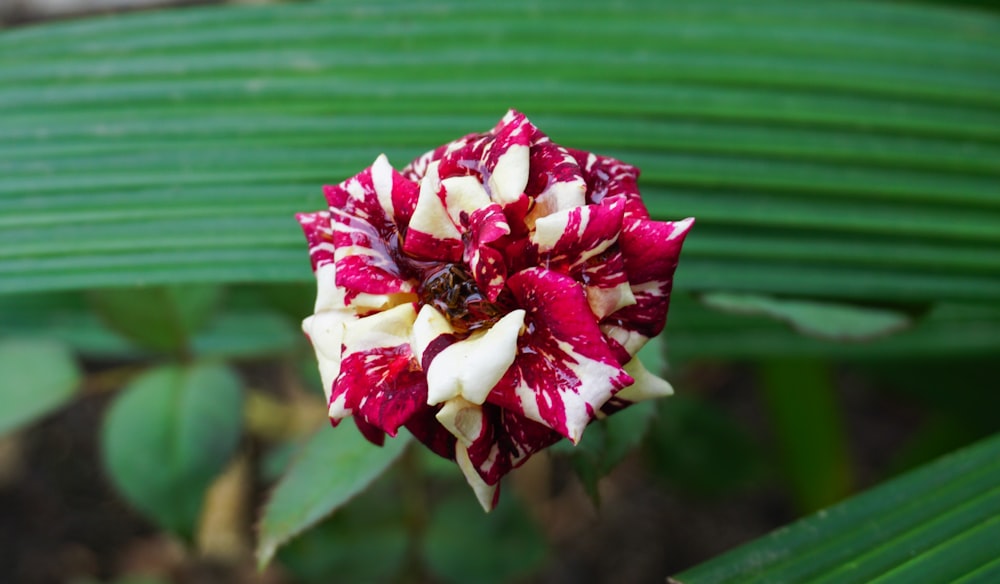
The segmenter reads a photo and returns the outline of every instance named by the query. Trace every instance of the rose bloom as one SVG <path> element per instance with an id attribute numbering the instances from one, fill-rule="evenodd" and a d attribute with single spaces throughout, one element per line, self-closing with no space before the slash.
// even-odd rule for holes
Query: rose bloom
<path id="1" fill-rule="evenodd" d="M 302 326 L 314 346 L 333 425 L 350 415 L 367 439 L 378 445 L 404 427 L 434 452 L 457 462 L 485 510 L 496 505 L 500 478 L 533 454 L 565 437 L 576 444 L 589 422 L 640 400 L 672 394 L 670 384 L 648 372 L 634 356 L 647 340 L 663 331 L 673 276 L 683 241 L 694 219 L 672 222 L 651 221 L 637 189 L 638 169 L 617 160 L 556 145 L 520 113 L 512 110 L 489 133 L 469 135 L 430 151 L 397 172 L 383 154 L 368 169 L 338 185 L 324 187 L 329 209 L 300 215 L 318 285 L 315 313 Z"/>

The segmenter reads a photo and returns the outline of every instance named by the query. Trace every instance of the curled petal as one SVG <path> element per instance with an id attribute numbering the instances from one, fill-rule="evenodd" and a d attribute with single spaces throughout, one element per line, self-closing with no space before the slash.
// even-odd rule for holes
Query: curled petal
<path id="1" fill-rule="evenodd" d="M 462 257 L 463 249 L 460 231 L 450 216 L 445 200 L 446 194 L 438 177 L 438 162 L 433 162 L 427 170 L 427 174 L 421 182 L 418 201 L 406 234 L 403 249 L 407 254 L 420 259 L 456 262 Z"/>
<path id="2" fill-rule="evenodd" d="M 632 403 L 673 395 L 674 391 L 670 383 L 647 370 L 639 358 L 635 357 L 623 367 L 633 377 L 634 383 L 615 394 L 615 399 Z"/>
<path id="3" fill-rule="evenodd" d="M 626 202 L 621 196 L 604 199 L 600 204 L 579 207 L 559 212 L 540 218 L 536 223 L 536 230 L 531 239 L 538 247 L 541 261 L 550 269 L 564 273 L 585 284 L 588 301 L 595 316 L 601 318 L 635 302 L 631 291 L 623 257 L 616 245 L 621 231 Z"/>
<path id="4" fill-rule="evenodd" d="M 626 220 L 620 241 L 631 288 L 637 302 L 606 317 L 605 323 L 650 339 L 657 335 L 664 329 L 674 274 L 683 242 L 694 221 L 690 218 L 676 222 L 660 222 L 643 219 Z"/>
<path id="5" fill-rule="evenodd" d="M 337 270 L 337 284 L 345 289 L 349 301 L 359 294 L 384 295 L 413 292 L 413 286 L 406 268 L 408 264 L 399 250 L 400 232 L 405 226 L 403 220 L 411 216 L 417 200 L 417 186 L 394 171 L 383 155 L 378 158 L 373 166 L 339 185 L 326 187 L 325 191 L 330 207 L 330 217 Z"/>
<path id="6" fill-rule="evenodd" d="M 426 370 L 430 359 L 448 345 L 456 340 L 455 331 L 448 319 L 431 305 L 423 305 L 418 313 L 413 325 L 411 345 L 416 359 Z"/>
<path id="7" fill-rule="evenodd" d="M 586 203 L 587 186 L 578 162 L 568 150 L 551 142 L 547 136 L 536 130 L 536 138 L 531 147 L 530 160 L 531 174 L 525 190 L 528 195 L 534 197 L 535 205 L 528 217 L 529 226 L 538 218 L 562 211 L 582 206 Z"/>
<path id="8" fill-rule="evenodd" d="M 489 393 L 500 380 L 515 359 L 519 334 L 525 318 L 525 310 L 516 310 L 507 314 L 487 330 L 478 331 L 467 338 L 450 344 L 430 360 L 427 369 L 428 405 L 434 405 L 459 396 L 475 404 L 483 404 Z M 429 362 L 425 356 L 424 363 Z"/>
<path id="9" fill-rule="evenodd" d="M 625 196 L 626 204 L 625 216 L 632 218 L 649 218 L 649 213 L 641 199 L 637 183 L 639 175 L 639 170 L 633 166 L 610 157 L 602 156 L 580 150 L 568 149 L 580 164 L 587 187 L 586 201 L 591 204 L 599 203 L 606 198 L 618 196 Z"/>
<path id="10" fill-rule="evenodd" d="M 339 311 L 325 311 L 313 315 L 305 319 L 302 324 L 303 331 L 309 338 L 313 346 L 317 359 L 322 384 L 329 406 L 333 386 L 340 373 L 341 363 L 341 353 L 344 335 L 345 323 L 349 320 L 354 318 L 353 314 Z"/>
<path id="11" fill-rule="evenodd" d="M 416 312 L 413 304 L 404 304 L 383 312 L 355 320 L 345 325 L 341 368 L 331 394 L 330 417 L 336 420 L 351 414 L 393 436 L 410 417 L 425 405 L 427 393 L 426 378 L 413 354 L 409 343 Z"/>
<path id="12" fill-rule="evenodd" d="M 518 338 L 518 354 L 513 364 L 489 396 L 488 401 L 543 424 L 576 442 L 598 409 L 620 389 L 632 383 L 632 379 L 620 366 L 614 353 L 605 340 L 589 307 L 583 288 L 568 276 L 540 268 L 532 268 L 515 274 L 507 282 L 519 306 L 525 309 L 526 331 Z"/>
<path id="13" fill-rule="evenodd" d="M 530 165 L 530 146 L 536 130 L 522 113 L 510 110 L 494 130 L 494 137 L 485 145 L 482 162 L 492 200 L 504 205 L 515 202 L 522 197 L 527 184 Z"/>
<path id="14" fill-rule="evenodd" d="M 481 440 L 485 435 L 485 422 L 481 405 L 473 403 L 461 397 L 453 397 L 445 402 L 436 415 L 436 419 L 445 428 L 463 445 L 468 447 Z"/>
<path id="15" fill-rule="evenodd" d="M 327 210 L 310 213 L 300 213 L 296 215 L 307 241 L 312 268 L 314 273 L 324 266 L 334 262 L 334 256 L 333 233 L 330 224 L 330 214 Z"/>
<path id="16" fill-rule="evenodd" d="M 455 458 L 457 463 L 473 490 L 479 503 L 486 512 L 491 511 L 496 505 L 499 499 L 499 486 L 496 484 L 491 485 L 486 483 L 481 477 L 470 459 L 467 448 L 461 444 L 456 444 L 455 450 L 456 452 Z"/>

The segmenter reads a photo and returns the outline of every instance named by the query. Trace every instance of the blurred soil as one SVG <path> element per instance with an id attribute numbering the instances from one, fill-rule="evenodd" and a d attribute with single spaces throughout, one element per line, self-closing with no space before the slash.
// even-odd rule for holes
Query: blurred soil
<path id="1" fill-rule="evenodd" d="M 156 532 L 155 528 L 128 507 L 109 485 L 97 455 L 100 421 L 111 394 L 90 394 L 0 446 L 0 583 L 34 584 L 113 582 L 125 575 L 150 575 L 159 581 L 182 584 L 258 582 L 269 584 L 292 583 L 278 568 L 257 575 L 251 557 L 225 562 L 194 557 Z M 553 554 L 542 570 L 528 581 L 533 584 L 657 582 L 796 518 L 788 498 L 771 480 L 714 498 L 679 489 L 649 475 L 638 456 L 631 456 L 601 483 L 602 504 L 596 509 L 566 464 L 544 464 L 543 479 L 550 487 L 540 501 L 529 502 L 551 543 Z M 848 375 L 842 396 L 861 488 L 882 478 L 890 460 L 916 429 L 921 417 L 910 407 L 881 392 L 873 392 Z M 680 387 L 700 387 L 699 393 L 746 427 L 763 443 L 767 443 L 767 424 L 748 370 L 732 366 L 707 366 L 692 372 Z M 254 488 L 255 508 L 264 500 L 261 488 Z M 517 478 L 522 491 L 532 478 Z"/>

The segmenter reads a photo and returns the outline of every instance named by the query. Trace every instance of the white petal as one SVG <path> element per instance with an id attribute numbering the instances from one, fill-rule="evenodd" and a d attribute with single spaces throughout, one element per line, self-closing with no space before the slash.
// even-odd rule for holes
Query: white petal
<path id="1" fill-rule="evenodd" d="M 564 234 L 568 226 L 570 214 L 568 210 L 538 218 L 535 224 L 535 230 L 531 237 L 532 242 L 539 246 L 539 251 L 545 252 L 551 250 Z"/>
<path id="2" fill-rule="evenodd" d="M 517 339 L 524 322 L 525 310 L 515 310 L 505 316 L 484 333 L 479 332 L 462 341 L 456 342 L 439 353 L 430 364 L 427 372 L 428 390 L 428 405 L 434 405 L 460 395 L 472 403 L 482 404 L 490 392 L 514 361 L 517 349 Z"/>
<path id="3" fill-rule="evenodd" d="M 467 481 L 472 488 L 480 504 L 487 513 L 492 510 L 497 487 L 486 484 L 480 476 L 472 464 L 465 446 L 458 442 L 455 451 L 457 464 L 465 476 Z"/>
<path id="4" fill-rule="evenodd" d="M 331 262 L 322 266 L 316 271 L 315 275 L 317 282 L 317 295 L 314 310 L 317 313 L 328 310 L 344 309 L 346 305 L 344 290 L 336 286 L 335 279 L 335 264 Z"/>
<path id="5" fill-rule="evenodd" d="M 428 168 L 426 176 L 421 180 L 420 189 L 416 206 L 413 215 L 409 224 L 409 228 L 432 236 L 438 239 L 460 239 L 461 235 L 453 223 L 443 202 L 437 193 L 441 183 L 438 174 L 438 162 L 433 162 Z"/>
<path id="6" fill-rule="evenodd" d="M 329 401 L 333 384 L 339 374 L 341 359 L 341 352 L 344 335 L 344 323 L 354 318 L 352 314 L 346 311 L 324 311 L 306 318 L 302 324 L 303 331 L 308 335 L 315 350 L 324 391 Z"/>
<path id="7" fill-rule="evenodd" d="M 639 358 L 635 357 L 624 366 L 625 371 L 631 375 L 635 381 L 632 385 L 620 390 L 614 397 L 631 402 L 637 402 L 645 400 L 668 396 L 674 393 L 672 386 L 665 380 L 648 371 L 644 366 Z"/>
<path id="8" fill-rule="evenodd" d="M 601 325 L 601 330 L 608 338 L 613 339 L 619 343 L 626 349 L 629 354 L 633 356 L 648 342 L 649 338 L 635 331 L 631 331 L 619 326 L 613 325 Z"/>
<path id="9" fill-rule="evenodd" d="M 454 224 L 460 224 L 460 216 L 463 211 L 470 215 L 475 211 L 488 206 L 491 202 L 485 188 L 475 176 L 461 176 L 448 178 L 441 181 L 441 185 L 446 191 L 446 205 L 448 214 Z"/>
<path id="10" fill-rule="evenodd" d="M 385 311 L 351 321 L 346 323 L 343 342 L 345 353 L 351 353 L 384 347 L 391 347 L 409 343 L 411 336 L 413 324 L 416 318 L 416 310 L 412 303 L 402 304 Z"/>
<path id="11" fill-rule="evenodd" d="M 529 146 L 525 145 L 512 145 L 499 157 L 488 182 L 493 201 L 497 202 L 503 205 L 516 201 L 521 197 L 527 185 L 528 179 L 530 156 Z"/>
<path id="12" fill-rule="evenodd" d="M 582 177 L 572 181 L 559 181 L 552 184 L 535 198 L 535 204 L 525 221 L 530 225 L 534 225 L 541 218 L 562 211 L 586 205 L 586 184 Z"/>
<path id="13" fill-rule="evenodd" d="M 585 289 L 589 306 L 594 314 L 599 320 L 611 314 L 624 307 L 636 304 L 636 300 L 632 292 L 631 286 L 626 282 L 612 288 L 606 288 L 594 286 L 586 286 Z"/>
<path id="14" fill-rule="evenodd" d="M 384 211 L 387 217 L 394 217 L 395 213 L 392 198 L 393 174 L 393 169 L 385 154 L 380 154 L 371 167 L 371 172 L 372 182 L 381 207 Z"/>
<path id="15" fill-rule="evenodd" d="M 450 432 L 455 436 L 458 441 L 468 447 L 480 436 L 483 430 L 483 416 L 481 407 L 460 397 L 456 397 L 444 403 L 441 409 L 436 415 L 436 419 Z"/>
<path id="16" fill-rule="evenodd" d="M 413 338 L 411 347 L 418 364 L 423 362 L 423 354 L 429 344 L 435 339 L 444 334 L 451 334 L 455 331 L 445 316 L 443 315 L 431 305 L 423 305 L 420 310 L 413 325 Z"/>

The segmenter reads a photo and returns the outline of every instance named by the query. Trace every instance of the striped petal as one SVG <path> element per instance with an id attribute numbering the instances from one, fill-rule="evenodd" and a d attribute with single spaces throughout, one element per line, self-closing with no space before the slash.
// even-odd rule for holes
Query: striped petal
<path id="1" fill-rule="evenodd" d="M 366 294 L 386 301 L 389 295 L 413 292 L 413 274 L 399 248 L 400 234 L 410 218 L 416 205 L 418 188 L 416 184 L 404 178 L 391 167 L 383 154 L 369 169 L 338 185 L 325 187 L 325 192 L 330 208 L 330 223 L 333 233 L 334 255 L 337 268 L 337 284 L 345 290 L 348 300 L 352 301 L 360 294 Z M 373 308 L 381 307 L 376 303 Z"/>
<path id="2" fill-rule="evenodd" d="M 508 281 L 508 286 L 519 306 L 525 310 L 525 331 L 518 339 L 518 354 L 513 364 L 489 396 L 488 401 L 540 423 L 576 442 L 598 409 L 620 389 L 632 383 L 632 378 L 623 370 L 600 330 L 590 309 L 582 286 L 568 276 L 540 268 L 531 268 L 514 275 Z"/>
<path id="3" fill-rule="evenodd" d="M 537 245 L 540 256 L 540 262 L 548 268 L 571 276 L 584 284 L 591 310 L 597 317 L 601 318 L 635 302 L 630 286 L 623 255 L 617 245 L 622 226 L 626 202 L 624 197 L 617 196 L 604 199 L 598 204 L 577 207 L 557 212 L 538 219 L 532 241 Z"/>
<path id="4" fill-rule="evenodd" d="M 329 416 L 336 421 L 351 414 L 392 436 L 396 435 L 398 428 L 407 422 L 412 415 L 424 407 L 427 397 L 426 377 L 412 351 L 410 341 L 416 311 L 414 304 L 406 304 L 347 323 L 344 328 L 342 357 L 339 374 L 332 388 Z"/>
<path id="5" fill-rule="evenodd" d="M 665 325 L 674 274 L 684 239 L 695 221 L 689 218 L 679 222 L 660 222 L 643 219 L 626 219 L 620 242 L 631 289 L 636 302 L 609 315 L 602 323 L 606 331 L 628 349 L 633 356 L 646 340 L 661 333 Z"/>

